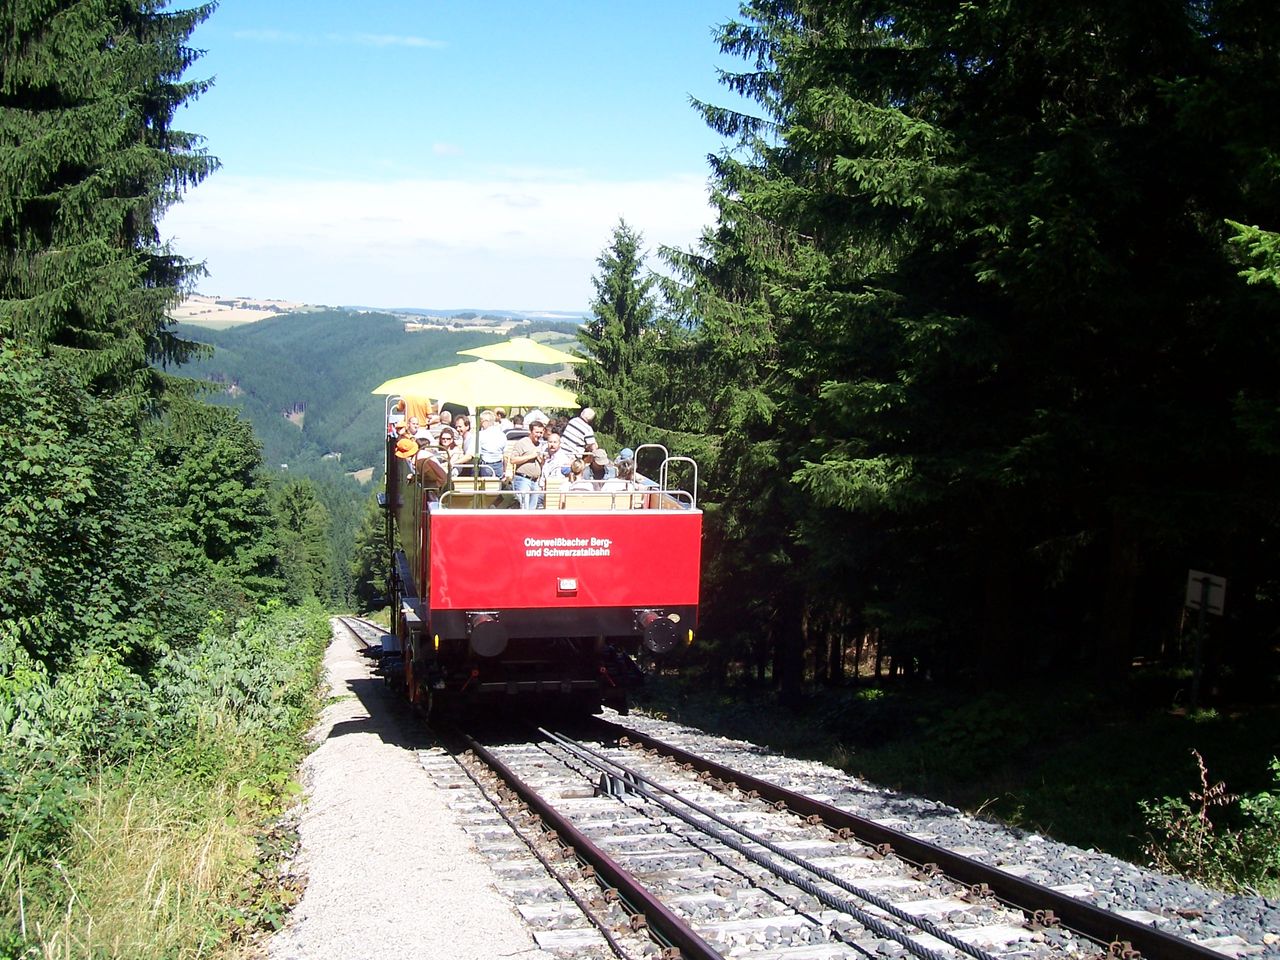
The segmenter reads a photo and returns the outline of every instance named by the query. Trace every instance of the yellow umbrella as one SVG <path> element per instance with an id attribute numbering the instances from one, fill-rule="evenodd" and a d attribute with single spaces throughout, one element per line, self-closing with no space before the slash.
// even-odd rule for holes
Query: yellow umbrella
<path id="1" fill-rule="evenodd" d="M 547 364 L 551 365 L 585 363 L 585 358 L 576 356 L 536 341 L 528 337 L 516 337 L 505 341 L 457 352 L 461 355 L 473 356 L 493 361 Z"/>
<path id="2" fill-rule="evenodd" d="M 561 387 L 529 377 L 482 359 L 387 380 L 370 393 L 426 398 L 468 407 L 473 410 L 483 405 L 505 405 L 509 407 L 530 407 L 575 408 L 578 404 L 576 394 Z"/>

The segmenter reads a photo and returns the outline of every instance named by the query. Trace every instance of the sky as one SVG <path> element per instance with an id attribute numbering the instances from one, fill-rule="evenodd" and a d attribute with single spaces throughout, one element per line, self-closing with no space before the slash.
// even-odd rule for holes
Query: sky
<path id="1" fill-rule="evenodd" d="M 214 78 L 213 88 L 180 109 L 173 125 L 201 136 L 222 167 L 166 214 L 160 232 L 178 254 L 205 263 L 210 275 L 197 284 L 200 293 L 366 306 L 582 311 L 590 304 L 595 263 L 620 218 L 642 233 L 646 248 L 690 245 L 713 216 L 707 203 L 708 157 L 726 146 L 689 104 L 691 97 L 722 105 L 739 103 L 718 80 L 717 67 L 739 69 L 743 64 L 720 54 L 713 28 L 737 16 L 737 0 L 578 0 L 466 3 L 449 0 L 311 0 L 305 5 L 279 0 L 224 0 L 190 40 L 204 55 L 186 76 Z"/>

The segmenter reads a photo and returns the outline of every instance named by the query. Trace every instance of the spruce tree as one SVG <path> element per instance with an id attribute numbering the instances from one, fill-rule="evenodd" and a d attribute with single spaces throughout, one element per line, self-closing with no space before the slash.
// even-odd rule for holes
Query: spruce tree
<path id="1" fill-rule="evenodd" d="M 54 362 L 71 364 L 86 377 L 95 391 L 120 397 L 136 414 L 163 391 L 164 377 L 151 365 L 181 362 L 193 347 L 173 335 L 168 314 L 201 268 L 162 245 L 157 224 L 164 211 L 217 166 L 192 135 L 171 128 L 177 107 L 206 89 L 209 82 L 182 79 L 199 54 L 185 44 L 193 29 L 212 12 L 213 3 L 171 12 L 161 0 L 14 0 L 4 5 L 0 85 L 0 334 L 44 350 Z"/>
<path id="2" fill-rule="evenodd" d="M 887 637 L 913 640 L 903 655 L 935 656 L 921 642 L 978 645 L 989 668 L 1016 664 L 1024 638 L 1053 623 L 1069 600 L 1107 669 L 1127 661 L 1144 576 L 1176 583 L 1194 557 L 1229 557 L 1256 524 L 1274 524 L 1273 499 L 1263 491 L 1277 476 L 1240 421 L 1241 398 L 1271 397 L 1280 306 L 1272 288 L 1242 282 L 1226 221 L 1280 222 L 1280 183 L 1274 162 L 1280 129 L 1266 103 L 1277 91 L 1277 25 L 1262 2 L 1119 3 L 1045 8 L 967 6 L 955 11 L 917 2 L 760 2 L 721 32 L 722 46 L 749 64 L 727 82 L 760 105 L 759 117 L 703 106 L 708 122 L 739 145 L 714 161 L 719 221 L 698 250 L 679 256 L 717 383 L 722 445 L 755 475 L 772 467 L 761 489 L 741 482 L 724 505 L 743 530 L 758 526 L 762 504 L 774 519 L 773 550 L 808 585 L 851 542 L 877 552 L 852 558 L 864 608 L 892 621 Z M 770 458 L 785 428 L 785 456 Z"/>
<path id="3" fill-rule="evenodd" d="M 592 317 L 579 331 L 579 341 L 592 361 L 578 370 L 580 392 L 597 410 L 596 428 L 601 433 L 616 440 L 620 439 L 622 420 L 639 413 L 632 387 L 645 345 L 641 339 L 653 329 L 656 305 L 652 290 L 654 283 L 646 268 L 641 236 L 621 220 L 614 228 L 609 244 L 597 259 L 599 272 L 592 280 L 596 295 L 591 304 Z"/>

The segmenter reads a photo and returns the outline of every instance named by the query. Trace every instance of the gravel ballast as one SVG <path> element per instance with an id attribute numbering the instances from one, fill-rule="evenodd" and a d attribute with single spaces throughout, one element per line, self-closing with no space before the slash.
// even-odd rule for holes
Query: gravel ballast
<path id="1" fill-rule="evenodd" d="M 538 948 L 508 901 L 493 888 L 493 875 L 420 765 L 415 750 L 429 745 L 422 724 L 397 705 L 347 632 L 338 628 L 324 660 L 332 699 L 311 735 L 317 746 L 301 767 L 306 798 L 299 825 L 301 850 L 295 867 L 307 877 L 306 890 L 285 928 L 267 944 L 271 960 L 342 960 L 346 958 L 487 960 L 498 957 L 525 960 L 549 956 Z"/>
<path id="2" fill-rule="evenodd" d="M 1101 908 L 1114 911 L 1178 936 L 1189 936 L 1228 957 L 1280 960 L 1280 902 L 1267 898 L 1224 894 L 1120 860 L 1098 851 L 1080 849 L 1036 834 L 977 819 L 942 803 L 885 789 L 818 762 L 785 757 L 745 742 L 725 738 L 667 721 L 633 715 L 609 719 L 797 791 L 823 799 L 847 810 L 1003 869 L 1032 881 L 1067 892 Z"/>

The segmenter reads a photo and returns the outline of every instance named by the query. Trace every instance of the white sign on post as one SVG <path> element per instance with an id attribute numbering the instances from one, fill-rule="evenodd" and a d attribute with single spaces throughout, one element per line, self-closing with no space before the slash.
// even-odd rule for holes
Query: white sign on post
<path id="1" fill-rule="evenodd" d="M 1225 578 L 1190 569 L 1187 583 L 1186 606 L 1195 609 L 1200 609 L 1202 597 L 1206 598 L 1205 611 L 1221 616 L 1224 610 L 1226 582 Z M 1208 589 L 1206 594 L 1205 589 L 1206 581 Z"/>

